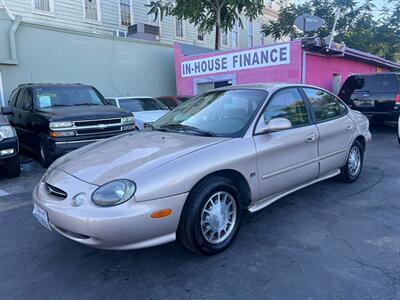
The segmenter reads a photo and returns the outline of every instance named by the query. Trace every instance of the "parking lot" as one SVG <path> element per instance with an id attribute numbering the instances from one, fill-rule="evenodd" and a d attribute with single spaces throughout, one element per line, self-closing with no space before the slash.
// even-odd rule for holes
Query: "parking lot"
<path id="1" fill-rule="evenodd" d="M 136 251 L 117 252 L 92 249 L 63 238 L 39 225 L 32 217 L 31 191 L 45 170 L 37 164 L 32 172 L 23 172 L 18 179 L 0 179 L 0 299 L 36 299 L 119 298 L 218 299 L 233 298 L 314 299 L 400 299 L 400 147 L 397 142 L 395 128 L 377 127 L 372 129 L 373 139 L 367 150 L 363 172 L 359 180 L 353 184 L 345 184 L 330 180 L 322 182 L 290 195 L 261 211 L 247 217 L 238 238 L 228 250 L 214 257 L 200 257 L 186 251 L 176 242 L 164 246 Z"/>

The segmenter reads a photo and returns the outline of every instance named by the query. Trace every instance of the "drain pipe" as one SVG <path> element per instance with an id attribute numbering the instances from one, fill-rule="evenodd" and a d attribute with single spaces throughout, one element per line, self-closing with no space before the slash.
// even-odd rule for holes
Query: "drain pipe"
<path id="1" fill-rule="evenodd" d="M 9 35 L 10 45 L 11 61 L 15 61 L 17 65 L 18 63 L 17 57 L 16 40 L 16 32 L 21 22 L 22 17 L 18 15 L 19 16 L 16 16 L 10 30 Z"/>

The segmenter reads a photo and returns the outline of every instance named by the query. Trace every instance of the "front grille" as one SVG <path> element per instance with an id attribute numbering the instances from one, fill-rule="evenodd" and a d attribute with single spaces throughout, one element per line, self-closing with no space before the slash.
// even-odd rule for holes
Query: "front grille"
<path id="1" fill-rule="evenodd" d="M 67 198 L 67 193 L 64 191 L 54 186 L 47 183 L 46 183 L 45 187 L 47 192 L 52 195 L 60 198 L 63 199 Z"/>
<path id="2" fill-rule="evenodd" d="M 115 124 L 119 124 L 121 123 L 121 119 L 119 118 L 115 118 L 111 119 L 95 120 L 76 121 L 74 123 L 76 127 L 88 126 L 105 125 Z"/>
<path id="3" fill-rule="evenodd" d="M 96 134 L 111 133 L 116 132 L 120 132 L 121 130 L 121 126 L 112 126 L 114 127 L 101 128 L 97 128 L 81 129 L 77 129 L 76 131 L 77 135 L 83 135 Z"/>

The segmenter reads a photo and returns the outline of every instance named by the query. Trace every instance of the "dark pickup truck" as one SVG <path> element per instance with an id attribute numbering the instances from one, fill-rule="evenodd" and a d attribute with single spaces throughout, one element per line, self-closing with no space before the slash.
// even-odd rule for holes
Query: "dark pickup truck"
<path id="1" fill-rule="evenodd" d="M 340 98 L 353 109 L 361 112 L 371 119 L 378 121 L 384 121 L 397 124 L 400 110 L 400 73 L 374 73 L 376 74 L 358 75 L 349 76 L 343 85 L 339 93 Z"/>
<path id="2" fill-rule="evenodd" d="M 2 109 L 2 113 L 0 113 L 0 165 L 3 176 L 8 178 L 11 177 L 16 177 L 20 175 L 20 169 L 19 146 L 18 139 L 14 129 L 10 124 L 8 120 L 5 116 L 10 113 L 10 109 L 6 107 Z"/>
<path id="3" fill-rule="evenodd" d="M 111 137 L 135 129 L 133 114 L 107 104 L 105 98 L 93 86 L 78 84 L 22 84 L 13 91 L 9 101 L 9 106 L 11 110 L 9 117 L 11 124 L 15 127 L 21 147 L 38 155 L 43 166 L 48 167 L 54 159 L 68 152 L 102 139 Z"/>

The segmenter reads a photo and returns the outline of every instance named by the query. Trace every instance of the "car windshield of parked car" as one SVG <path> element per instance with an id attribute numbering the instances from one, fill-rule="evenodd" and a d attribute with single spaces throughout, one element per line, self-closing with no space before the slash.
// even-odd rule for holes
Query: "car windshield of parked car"
<path id="1" fill-rule="evenodd" d="M 161 130 L 176 131 L 197 134 L 202 133 L 215 136 L 234 137 L 241 137 L 247 129 L 249 124 L 267 96 L 267 92 L 260 90 L 242 89 L 244 90 L 237 90 L 215 91 L 202 94 L 186 102 L 179 106 L 173 111 L 167 114 L 153 124 L 155 130 Z"/>
<path id="2" fill-rule="evenodd" d="M 119 102 L 120 108 L 121 108 L 130 112 L 151 111 L 164 110 L 168 110 L 165 106 L 155 99 L 149 98 L 131 98 L 127 99 L 120 99 Z"/>
<path id="3" fill-rule="evenodd" d="M 48 108 L 62 106 L 70 106 L 93 105 L 104 105 L 102 97 L 96 90 L 90 87 L 51 87 L 35 88 L 35 103 L 38 108 Z"/>

